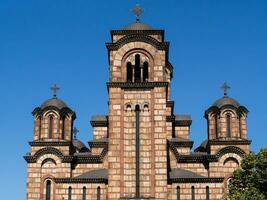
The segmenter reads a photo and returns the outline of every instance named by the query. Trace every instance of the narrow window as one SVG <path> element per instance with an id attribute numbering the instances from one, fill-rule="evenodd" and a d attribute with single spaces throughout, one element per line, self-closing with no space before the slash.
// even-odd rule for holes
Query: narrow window
<path id="1" fill-rule="evenodd" d="M 101 198 L 101 189 L 99 185 L 97 188 L 97 200 L 100 200 Z"/>
<path id="2" fill-rule="evenodd" d="M 86 187 L 83 187 L 83 189 L 82 200 L 86 200 Z"/>
<path id="3" fill-rule="evenodd" d="M 53 118 L 52 114 L 49 118 L 49 139 L 52 139 L 53 127 Z"/>
<path id="4" fill-rule="evenodd" d="M 191 188 L 191 190 L 192 200 L 195 200 L 195 189 L 193 185 Z"/>
<path id="5" fill-rule="evenodd" d="M 126 66 L 127 70 L 127 82 L 132 82 L 132 66 L 130 62 L 127 62 L 127 68 Z"/>
<path id="6" fill-rule="evenodd" d="M 41 137 L 41 130 L 42 126 L 41 122 L 42 124 L 41 115 L 39 118 L 39 127 L 38 138 L 40 141 Z"/>
<path id="7" fill-rule="evenodd" d="M 240 116 L 239 119 L 239 137 L 242 138 L 242 116 Z"/>
<path id="8" fill-rule="evenodd" d="M 177 186 L 176 191 L 177 189 L 177 200 L 180 200 L 180 186 Z"/>
<path id="9" fill-rule="evenodd" d="M 71 185 L 68 189 L 68 200 L 71 200 L 72 198 L 72 189 Z"/>
<path id="10" fill-rule="evenodd" d="M 141 55 L 137 54 L 135 56 L 135 76 L 134 74 L 135 78 L 135 82 L 141 82 L 141 73 L 140 60 L 140 56 Z"/>
<path id="11" fill-rule="evenodd" d="M 143 67 L 143 82 L 147 82 L 148 80 L 148 72 L 149 74 L 148 69 L 148 62 L 145 61 Z"/>
<path id="12" fill-rule="evenodd" d="M 228 113 L 226 117 L 227 119 L 227 137 L 231 137 L 231 115 L 229 114 Z"/>
<path id="13" fill-rule="evenodd" d="M 210 195 L 209 186 L 206 186 L 206 200 L 210 200 Z"/>
<path id="14" fill-rule="evenodd" d="M 218 124 L 217 115 L 214 115 L 215 123 L 215 136 L 217 140 L 218 137 Z"/>
<path id="15" fill-rule="evenodd" d="M 46 200 L 51 200 L 51 182 L 52 181 L 48 180 L 46 182 Z"/>
<path id="16" fill-rule="evenodd" d="M 64 141 L 65 135 L 65 116 L 63 116 L 62 119 L 62 138 Z"/>

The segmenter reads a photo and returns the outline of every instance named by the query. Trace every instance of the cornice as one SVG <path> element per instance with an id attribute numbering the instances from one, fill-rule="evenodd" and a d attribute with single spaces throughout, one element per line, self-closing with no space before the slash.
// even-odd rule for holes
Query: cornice
<path id="1" fill-rule="evenodd" d="M 168 51 L 169 47 L 169 42 L 160 42 L 154 38 L 146 34 L 142 34 L 134 32 L 132 34 L 128 34 L 124 37 L 123 37 L 114 43 L 106 43 L 106 46 L 109 51 L 116 50 L 117 50 L 124 45 L 131 42 L 144 42 L 149 44 L 160 50 L 163 50 Z"/>
<path id="2" fill-rule="evenodd" d="M 72 143 L 69 141 L 42 141 L 38 140 L 40 141 L 30 141 L 29 144 L 31 146 L 70 146 Z"/>
<path id="3" fill-rule="evenodd" d="M 218 177 L 205 177 L 201 178 L 176 178 L 170 179 L 170 183 L 222 183 L 224 180 L 224 178 Z"/>
<path id="4" fill-rule="evenodd" d="M 169 82 L 108 82 L 107 85 L 108 88 L 114 88 L 131 89 L 151 89 L 157 87 L 168 87 Z"/>
<path id="5" fill-rule="evenodd" d="M 54 179 L 55 183 L 101 183 L 108 184 L 108 179 L 98 178 L 56 178 Z"/>
<path id="6" fill-rule="evenodd" d="M 252 141 L 250 140 L 238 140 L 232 139 L 234 140 L 210 140 L 208 141 L 208 145 L 250 145 Z"/>

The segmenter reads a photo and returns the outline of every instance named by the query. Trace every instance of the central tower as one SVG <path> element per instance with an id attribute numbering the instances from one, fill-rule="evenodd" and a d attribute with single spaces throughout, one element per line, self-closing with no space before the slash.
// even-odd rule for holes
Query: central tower
<path id="1" fill-rule="evenodd" d="M 164 41 L 164 30 L 154 30 L 151 26 L 140 22 L 139 14 L 143 11 L 138 7 L 133 10 L 137 16 L 136 22 L 129 25 L 120 30 L 111 30 L 111 36 L 112 42 L 105 44 L 108 50 L 110 78 L 107 84 L 109 95 L 109 153 L 108 157 L 109 169 L 109 176 L 108 199 L 167 199 L 167 150 L 166 152 L 167 138 L 172 138 L 172 131 L 167 128 L 166 123 L 166 116 L 172 115 L 172 109 L 170 106 L 170 83 L 172 76 L 172 67 L 168 60 L 169 43 Z"/>

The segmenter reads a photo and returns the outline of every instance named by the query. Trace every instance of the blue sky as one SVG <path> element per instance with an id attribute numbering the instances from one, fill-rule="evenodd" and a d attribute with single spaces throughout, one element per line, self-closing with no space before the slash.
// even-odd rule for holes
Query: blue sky
<path id="1" fill-rule="evenodd" d="M 181 114 L 191 114 L 193 121 L 191 129 L 191 138 L 195 141 L 194 148 L 206 138 L 206 122 L 203 116 L 205 110 L 217 99 L 223 95 L 220 87 L 226 80 L 231 87 L 229 95 L 237 100 L 249 109 L 248 122 L 248 137 L 253 140 L 251 147 L 252 151 L 258 151 L 262 147 L 267 147 L 267 78 L 267 1 L 227 0 L 167 0 L 163 1 L 147 0 L 134 1 L 136 0 L 91 1 L 49 0 L 43 1 L 29 0 L 25 1 L 13 0 L 6 1 L 0 0 L 0 73 L 1 109 L 0 122 L 2 164 L 0 166 L 0 188 L 1 199 L 21 200 L 25 198 L 26 178 L 26 163 L 22 157 L 29 149 L 28 141 L 32 140 L 33 132 L 33 119 L 30 111 L 52 96 L 50 88 L 53 83 L 57 83 L 61 89 L 58 96 L 66 102 L 78 114 L 74 125 L 80 130 L 78 138 L 86 142 L 92 138 L 92 131 L 89 121 L 91 116 L 95 114 L 107 114 L 107 105 L 108 97 L 105 83 L 108 79 L 108 63 L 105 43 L 110 41 L 109 30 L 114 29 L 120 29 L 129 23 L 134 22 L 134 17 L 130 10 L 136 3 L 140 3 L 145 10 L 141 20 L 158 29 L 165 29 L 166 40 L 170 42 L 170 61 L 174 67 L 171 96 L 175 103 L 175 112 Z"/>

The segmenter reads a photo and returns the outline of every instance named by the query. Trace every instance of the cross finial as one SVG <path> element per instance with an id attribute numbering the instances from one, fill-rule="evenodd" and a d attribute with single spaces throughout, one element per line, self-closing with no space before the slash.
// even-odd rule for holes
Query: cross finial
<path id="1" fill-rule="evenodd" d="M 232 87 L 228 86 L 227 82 L 224 82 L 224 83 L 221 88 L 222 88 L 224 92 L 224 96 L 227 96 L 228 92 L 228 90 Z"/>
<path id="2" fill-rule="evenodd" d="M 51 87 L 51 89 L 53 93 L 53 97 L 56 98 L 57 97 L 57 93 L 60 88 L 55 84 Z"/>
<path id="3" fill-rule="evenodd" d="M 131 11 L 135 14 L 136 18 L 136 22 L 140 22 L 140 17 L 141 15 L 144 11 L 140 5 L 138 3 Z"/>
<path id="4" fill-rule="evenodd" d="M 73 136 L 75 140 L 79 131 L 75 126 L 73 130 Z"/>

